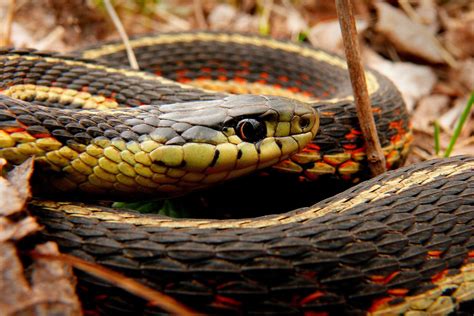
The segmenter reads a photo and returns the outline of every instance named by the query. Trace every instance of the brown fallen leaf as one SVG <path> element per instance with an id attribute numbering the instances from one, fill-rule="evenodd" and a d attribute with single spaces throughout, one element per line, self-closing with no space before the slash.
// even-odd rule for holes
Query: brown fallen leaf
<path id="1" fill-rule="evenodd" d="M 242 32 L 255 32 L 258 28 L 258 17 L 239 11 L 233 6 L 226 4 L 219 4 L 213 8 L 209 14 L 208 19 L 208 23 L 211 30 L 232 30 Z"/>
<path id="2" fill-rule="evenodd" d="M 467 95 L 458 98 L 453 102 L 453 106 L 446 112 L 439 116 L 439 121 L 440 125 L 446 130 L 451 131 L 453 130 L 460 116 L 468 101 L 469 96 Z M 469 122 L 468 120 L 464 126 L 464 133 L 469 127 Z"/>
<path id="3" fill-rule="evenodd" d="M 32 175 L 33 171 L 33 158 L 29 158 L 24 162 L 20 165 L 16 167 L 8 173 L 7 178 L 9 182 L 15 189 L 20 199 L 26 201 L 31 195 L 29 181 Z"/>
<path id="4" fill-rule="evenodd" d="M 58 262 L 51 262 L 39 259 L 34 262 L 30 268 L 32 272 L 32 285 L 27 281 L 27 277 L 22 264 L 18 257 L 15 247 L 12 243 L 0 243 L 0 310 L 2 315 L 50 315 L 54 314 L 59 315 L 81 315 L 81 306 L 75 294 L 75 280 L 72 274 L 72 270 L 69 265 Z M 58 254 L 57 246 L 53 243 L 42 244 L 36 247 L 37 251 L 46 254 Z"/>
<path id="5" fill-rule="evenodd" d="M 444 41 L 451 52 L 458 58 L 466 58 L 474 56 L 474 11 L 461 12 L 458 16 L 453 17 L 449 17 L 447 13 L 441 10 L 440 15 L 444 18 L 446 30 L 444 34 Z"/>
<path id="6" fill-rule="evenodd" d="M 451 69 L 451 71 L 449 75 L 452 81 L 457 80 L 466 88 L 466 92 L 473 91 L 474 89 L 474 57 L 473 58 L 465 59 L 459 63 L 459 68 L 455 69 Z M 474 56 L 474 52 L 473 55 Z"/>
<path id="7" fill-rule="evenodd" d="M 417 101 L 424 96 L 428 95 L 431 91 L 437 80 L 436 76 L 433 70 L 429 67 L 407 62 L 392 62 L 383 58 L 373 51 L 369 49 L 364 49 L 364 60 L 366 61 L 367 65 L 383 74 L 393 81 L 394 83 L 400 91 L 407 105 L 408 110 L 412 112 Z"/>
<path id="8" fill-rule="evenodd" d="M 19 195 L 13 186 L 4 178 L 0 178 L 0 216 L 8 216 L 21 211 L 23 208 L 25 201 L 21 199 Z"/>
<path id="9" fill-rule="evenodd" d="M 378 2 L 374 4 L 378 14 L 378 19 L 375 28 L 378 32 L 384 34 L 387 39 L 394 44 L 398 51 L 410 54 L 424 59 L 433 63 L 443 63 L 445 60 L 443 56 L 443 52 L 436 40 L 424 26 L 411 20 L 400 10 L 388 4 L 382 2 Z"/>
<path id="10" fill-rule="evenodd" d="M 29 159 L 21 165 L 16 167 L 8 173 L 6 178 L 0 177 L 0 315 L 49 315 L 53 314 L 70 315 L 81 315 L 81 306 L 75 292 L 75 280 L 70 266 L 63 263 L 35 260 L 25 267 L 19 257 L 16 242 L 27 236 L 39 231 L 40 227 L 36 220 L 26 212 L 26 204 L 30 194 L 29 181 L 33 168 L 33 160 Z M 59 253 L 55 243 L 49 243 L 37 246 L 36 251 L 50 255 Z M 0 170 L 4 165 L 4 161 L 0 161 Z M 29 271 L 30 275 L 25 271 Z"/>
<path id="11" fill-rule="evenodd" d="M 412 121 L 413 127 L 417 129 L 431 131 L 433 130 L 432 123 L 435 120 L 439 118 L 439 115 L 447 110 L 450 100 L 449 96 L 438 94 L 434 94 L 423 97 L 419 102 L 412 116 Z"/>
<path id="12" fill-rule="evenodd" d="M 342 40 L 342 36 L 338 19 L 333 20 L 325 21 L 318 23 L 309 30 L 308 39 L 312 45 L 323 48 L 336 53 L 343 54 L 344 52 L 343 44 Z M 368 23 L 365 21 L 360 19 L 356 19 L 356 27 L 359 35 L 368 27 Z"/>
<path id="13" fill-rule="evenodd" d="M 8 175 L 7 179 L 0 177 L 0 216 L 9 216 L 17 212 L 21 212 L 23 209 L 26 202 L 30 195 L 29 183 L 29 179 L 32 173 L 33 166 L 32 165 L 32 159 L 29 159 L 21 165 L 13 169 Z M 2 162 L 2 168 L 5 163 Z"/>
<path id="14" fill-rule="evenodd" d="M 18 241 L 27 236 L 39 230 L 40 226 L 33 217 L 29 216 L 16 222 L 12 222 L 12 221 L 5 217 L 0 217 L 0 242 L 13 241 Z"/>

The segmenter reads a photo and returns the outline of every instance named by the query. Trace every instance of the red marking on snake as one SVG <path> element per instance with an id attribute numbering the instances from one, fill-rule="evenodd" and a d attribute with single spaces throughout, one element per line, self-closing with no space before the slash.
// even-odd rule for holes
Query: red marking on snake
<path id="1" fill-rule="evenodd" d="M 389 282 L 396 276 L 400 273 L 399 271 L 395 271 L 390 274 L 386 276 L 376 275 L 370 276 L 370 279 L 374 282 L 380 284 L 386 284 Z"/>
<path id="2" fill-rule="evenodd" d="M 234 80 L 235 81 L 238 83 L 243 84 L 247 83 L 247 80 L 243 78 L 239 77 L 235 77 Z"/>
<path id="3" fill-rule="evenodd" d="M 300 301 L 300 305 L 303 305 L 311 302 L 315 300 L 320 297 L 324 296 L 324 293 L 320 291 L 317 291 L 305 297 Z"/>
<path id="4" fill-rule="evenodd" d="M 197 80 L 211 80 L 211 77 L 209 76 L 200 76 L 195 79 Z"/>
<path id="5" fill-rule="evenodd" d="M 370 312 L 374 312 L 378 310 L 381 307 L 385 305 L 391 301 L 392 301 L 392 298 L 390 297 L 387 297 L 383 298 L 375 299 L 372 303 L 368 310 Z"/>
<path id="6" fill-rule="evenodd" d="M 211 68 L 207 67 L 204 67 L 202 68 L 201 69 L 202 72 L 210 73 L 212 71 Z"/>
<path id="7" fill-rule="evenodd" d="M 357 145 L 353 144 L 344 144 L 342 147 L 347 150 L 350 150 L 351 151 L 356 149 L 357 147 Z"/>
<path id="8" fill-rule="evenodd" d="M 25 128 L 19 127 L 10 127 L 8 128 L 2 129 L 6 132 L 10 134 L 12 133 L 21 132 L 25 131 Z"/>
<path id="9" fill-rule="evenodd" d="M 433 251 L 428 251 L 428 256 L 432 257 L 439 258 L 442 252 L 443 251 L 435 250 L 431 250 Z"/>
<path id="10" fill-rule="evenodd" d="M 215 302 L 219 304 L 236 306 L 240 306 L 241 304 L 242 303 L 234 299 L 227 297 L 219 295 L 216 295 L 215 298 Z"/>
<path id="11" fill-rule="evenodd" d="M 260 77 L 263 78 L 267 79 L 269 76 L 269 74 L 267 73 L 260 73 Z"/>
<path id="12" fill-rule="evenodd" d="M 388 293 L 395 296 L 404 296 L 408 293 L 408 289 L 398 288 L 394 289 L 391 289 L 386 292 Z"/>
<path id="13" fill-rule="evenodd" d="M 219 82 L 220 81 L 225 81 L 223 82 L 227 81 L 227 77 L 222 75 L 221 75 L 219 76 L 218 77 Z"/>
<path id="14" fill-rule="evenodd" d="M 307 144 L 305 148 L 303 150 L 307 151 L 305 152 L 316 151 L 320 151 L 320 146 L 317 145 L 313 143 L 308 143 L 310 144 Z"/>
<path id="15" fill-rule="evenodd" d="M 245 69 L 241 70 L 237 70 L 235 73 L 238 75 L 248 75 L 249 73 L 249 71 Z"/>
<path id="16" fill-rule="evenodd" d="M 33 137 L 36 138 L 47 138 L 51 137 L 51 135 L 46 133 L 40 133 L 36 134 L 32 134 Z"/>
<path id="17" fill-rule="evenodd" d="M 357 138 L 358 136 L 352 133 L 349 133 L 345 135 L 345 137 L 346 139 L 351 140 Z"/>
<path id="18" fill-rule="evenodd" d="M 393 121 L 389 123 L 389 128 L 400 129 L 398 130 L 402 129 L 402 123 L 403 125 L 402 121 Z"/>
<path id="19" fill-rule="evenodd" d="M 181 70 L 177 70 L 176 73 L 178 76 L 185 76 L 187 72 L 187 69 L 183 69 Z"/>
<path id="20" fill-rule="evenodd" d="M 305 311 L 304 314 L 306 316 L 328 316 L 329 314 L 330 313 L 324 312 L 319 312 L 309 311 Z"/>
<path id="21" fill-rule="evenodd" d="M 446 269 L 437 273 L 431 277 L 432 282 L 435 283 L 441 280 L 448 274 L 448 270 Z"/>

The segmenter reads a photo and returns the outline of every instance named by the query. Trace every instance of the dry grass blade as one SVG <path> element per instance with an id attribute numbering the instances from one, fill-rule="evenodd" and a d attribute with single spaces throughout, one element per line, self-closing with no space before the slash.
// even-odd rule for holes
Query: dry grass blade
<path id="1" fill-rule="evenodd" d="M 104 280 L 110 283 L 144 299 L 170 313 L 180 315 L 196 315 L 197 313 L 184 306 L 172 298 L 154 290 L 130 278 L 126 277 L 119 273 L 111 270 L 99 265 L 92 263 L 86 261 L 73 256 L 63 254 L 53 255 L 44 255 L 33 251 L 31 254 L 33 258 L 41 258 L 60 261 L 71 265 L 75 268 L 79 269 Z"/>
<path id="2" fill-rule="evenodd" d="M 5 20 L 5 24 L 3 32 L 3 37 L 0 41 L 0 46 L 9 46 L 11 43 L 11 38 L 12 28 L 15 10 L 16 5 L 16 1 L 14 0 L 9 0 L 8 9 Z"/>
<path id="3" fill-rule="evenodd" d="M 362 131 L 367 145 L 367 156 L 372 175 L 376 176 L 386 171 L 385 158 L 378 137 L 367 88 L 364 70 L 361 60 L 354 15 L 351 0 L 336 0 L 336 6 L 341 29 L 347 62 L 351 81 L 356 105 L 357 113 Z"/>
<path id="4" fill-rule="evenodd" d="M 128 37 L 124 28 L 121 22 L 110 1 L 111 0 L 104 0 L 105 7 L 115 26 L 125 46 L 131 69 L 139 70 L 139 66 L 130 44 Z"/>

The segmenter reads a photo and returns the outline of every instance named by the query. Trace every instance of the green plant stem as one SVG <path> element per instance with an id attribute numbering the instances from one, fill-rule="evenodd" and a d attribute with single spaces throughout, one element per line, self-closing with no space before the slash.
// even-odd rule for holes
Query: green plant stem
<path id="1" fill-rule="evenodd" d="M 438 157 L 440 150 L 440 128 L 439 123 L 436 119 L 433 124 L 434 124 L 434 145 L 435 153 Z"/>
<path id="2" fill-rule="evenodd" d="M 446 151 L 444 155 L 445 157 L 449 157 L 459 136 L 461 132 L 465 122 L 469 116 L 472 106 L 474 102 L 474 92 L 473 90 L 468 101 L 463 111 L 459 120 L 458 121 L 453 134 L 450 140 L 450 142 Z"/>

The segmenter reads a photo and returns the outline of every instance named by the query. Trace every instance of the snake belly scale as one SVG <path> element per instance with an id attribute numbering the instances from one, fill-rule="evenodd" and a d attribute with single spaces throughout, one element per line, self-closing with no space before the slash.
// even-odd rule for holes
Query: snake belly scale
<path id="1" fill-rule="evenodd" d="M 142 68 L 153 74 L 125 69 L 124 49 L 120 43 L 105 43 L 68 56 L 27 50 L 4 49 L 0 53 L 0 156 L 15 165 L 34 155 L 40 180 L 49 184 L 44 191 L 77 192 L 109 196 L 179 195 L 264 168 L 268 174 L 283 173 L 296 181 L 322 181 L 328 177 L 357 183 L 368 176 L 364 144 L 359 130 L 344 59 L 318 49 L 296 44 L 247 35 L 225 33 L 195 32 L 142 36 L 131 41 Z M 203 313 L 298 314 L 318 315 L 337 314 L 449 314 L 470 305 L 474 297 L 474 231 L 474 158 L 456 157 L 402 168 L 362 183 L 320 203 L 283 214 L 236 220 L 204 220 L 176 219 L 65 201 L 34 200 L 29 206 L 46 228 L 42 236 L 59 242 L 62 250 L 111 267 L 178 298 Z M 408 152 L 411 138 L 407 113 L 400 95 L 388 79 L 368 69 L 366 73 L 376 123 L 389 168 L 401 166 Z M 107 313 L 159 313 L 144 302 L 85 274 L 80 280 L 98 310 Z"/>

